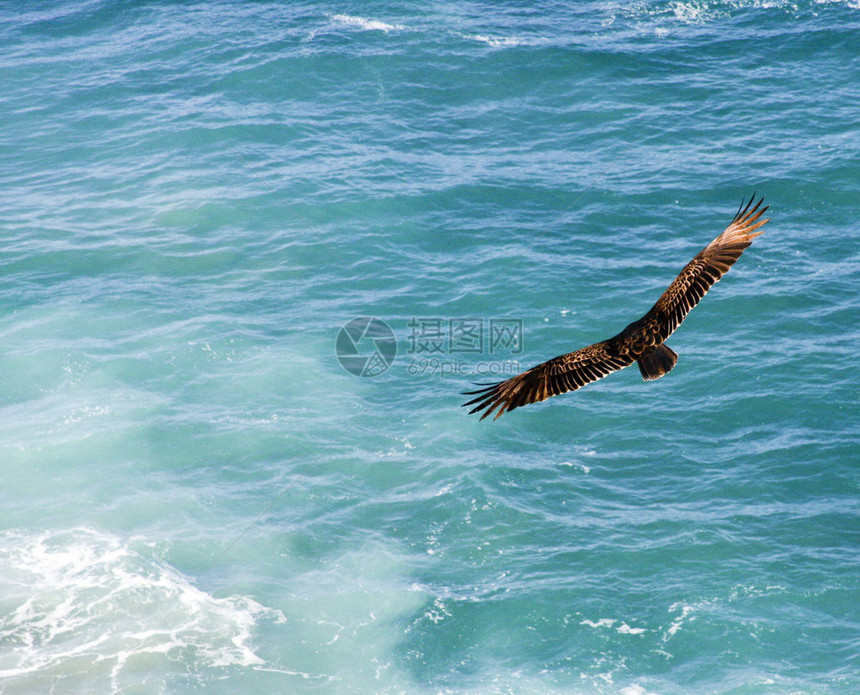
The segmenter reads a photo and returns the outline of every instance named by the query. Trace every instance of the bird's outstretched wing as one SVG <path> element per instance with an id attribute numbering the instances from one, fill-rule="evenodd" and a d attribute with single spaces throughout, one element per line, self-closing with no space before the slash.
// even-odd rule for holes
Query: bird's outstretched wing
<path id="1" fill-rule="evenodd" d="M 487 385 L 480 389 L 465 394 L 478 396 L 464 406 L 475 405 L 470 414 L 483 410 L 482 420 L 498 408 L 494 420 L 504 413 L 524 405 L 541 401 L 553 396 L 577 389 L 631 364 L 635 360 L 631 355 L 619 355 L 613 338 L 549 360 L 503 382 Z"/>
<path id="2" fill-rule="evenodd" d="M 707 292 L 730 268 L 750 245 L 753 239 L 763 233 L 757 230 L 770 220 L 760 218 L 769 207 L 761 207 L 764 197 L 755 202 L 754 195 L 746 205 L 742 202 L 736 215 L 726 230 L 700 252 L 685 267 L 660 297 L 652 309 L 643 318 L 643 322 L 655 321 L 660 339 L 665 340 L 670 336 Z"/>

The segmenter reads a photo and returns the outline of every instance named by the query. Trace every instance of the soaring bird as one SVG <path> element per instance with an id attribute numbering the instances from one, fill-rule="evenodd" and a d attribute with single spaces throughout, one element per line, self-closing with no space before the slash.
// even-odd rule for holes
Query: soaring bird
<path id="1" fill-rule="evenodd" d="M 497 420 L 504 413 L 525 405 L 542 401 L 550 397 L 575 390 L 636 362 L 645 381 L 655 380 L 667 374 L 676 364 L 678 355 L 664 343 L 707 292 L 731 267 L 756 237 L 763 233 L 757 230 L 768 222 L 770 218 L 760 219 L 768 207 L 762 207 L 763 197 L 756 203 L 754 194 L 748 203 L 742 201 L 738 211 L 728 227 L 689 262 L 646 314 L 609 339 L 554 358 L 502 382 L 490 384 L 479 384 L 483 388 L 463 394 L 477 396 L 463 405 L 473 407 L 468 414 L 483 411 L 482 420 L 495 411 Z"/>

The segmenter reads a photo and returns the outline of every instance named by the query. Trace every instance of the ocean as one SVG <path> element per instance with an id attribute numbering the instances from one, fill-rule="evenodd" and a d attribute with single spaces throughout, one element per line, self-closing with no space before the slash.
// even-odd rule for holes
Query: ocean
<path id="1" fill-rule="evenodd" d="M 0 694 L 42 693 L 589 694 L 593 695 L 860 693 L 860 248 L 860 4 L 855 0 L 538 0 L 534 2 L 133 2 L 129 0 L 0 2 Z M 582 389 L 482 421 L 462 407 L 464 392 L 613 335 L 646 312 L 685 264 L 729 224 L 743 198 L 765 195 L 771 223 L 668 341 L 681 358 L 669 376 L 646 384 L 634 365 Z"/>

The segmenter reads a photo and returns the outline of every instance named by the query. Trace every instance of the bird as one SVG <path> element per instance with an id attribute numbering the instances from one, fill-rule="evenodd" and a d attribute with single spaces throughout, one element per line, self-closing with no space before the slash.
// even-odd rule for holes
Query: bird
<path id="1" fill-rule="evenodd" d="M 482 411 L 481 420 L 496 412 L 494 420 L 519 407 L 543 401 L 553 396 L 576 390 L 636 362 L 644 381 L 656 380 L 667 374 L 676 364 L 678 356 L 665 342 L 708 291 L 731 267 L 762 231 L 757 231 L 771 219 L 760 219 L 770 206 L 762 206 L 764 196 L 756 202 L 754 193 L 748 202 L 743 200 L 729 226 L 688 263 L 645 315 L 630 324 L 614 337 L 551 359 L 501 382 L 478 384 L 481 388 L 462 394 L 476 397 L 465 403 L 464 407 L 473 406 L 469 415 Z"/>

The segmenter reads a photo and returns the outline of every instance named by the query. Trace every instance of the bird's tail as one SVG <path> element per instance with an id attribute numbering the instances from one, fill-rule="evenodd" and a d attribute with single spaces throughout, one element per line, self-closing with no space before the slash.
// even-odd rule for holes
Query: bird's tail
<path id="1" fill-rule="evenodd" d="M 643 380 L 655 380 L 665 375 L 675 366 L 678 356 L 674 351 L 665 344 L 661 344 L 652 350 L 644 353 L 637 362 L 642 376 Z"/>

